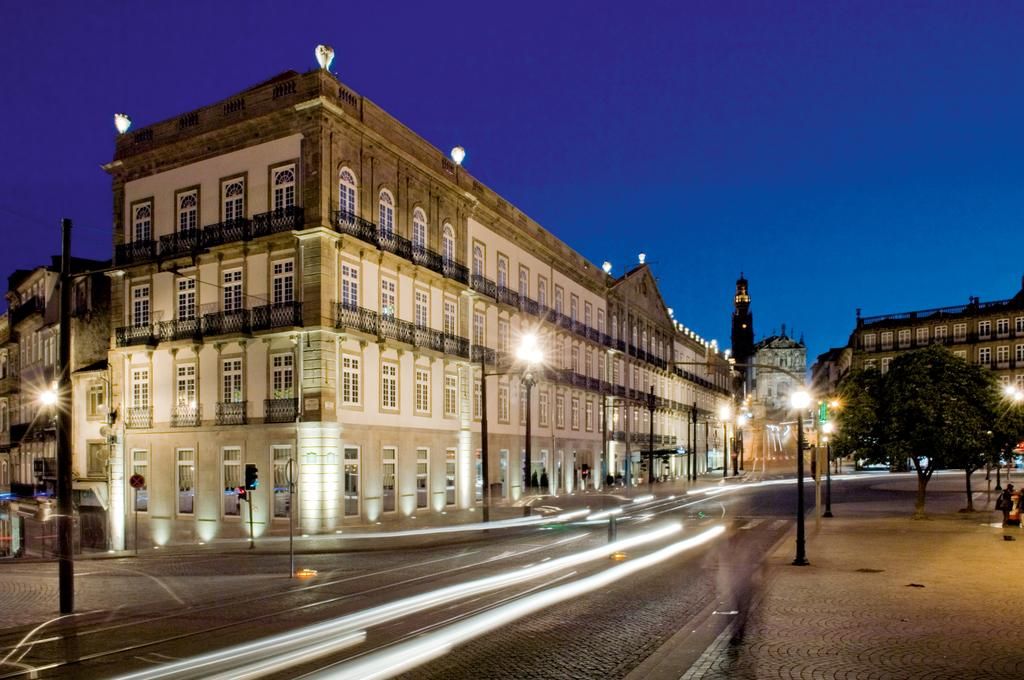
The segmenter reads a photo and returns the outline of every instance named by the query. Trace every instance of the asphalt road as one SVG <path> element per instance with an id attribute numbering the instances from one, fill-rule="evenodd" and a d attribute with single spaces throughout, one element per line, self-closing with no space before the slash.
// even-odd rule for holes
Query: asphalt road
<path id="1" fill-rule="evenodd" d="M 741 487 L 724 494 L 666 498 L 628 505 L 617 523 L 619 540 L 636 539 L 655 529 L 681 523 L 682 529 L 624 549 L 613 561 L 606 554 L 608 520 L 560 522 L 550 526 L 493 531 L 451 541 L 440 536 L 403 549 L 302 556 L 299 566 L 317 569 L 316 577 L 298 584 L 286 577 L 286 556 L 251 554 L 150 555 L 145 558 L 92 562 L 80 577 L 97 579 L 104 586 L 88 590 L 107 603 L 93 613 L 51 623 L 32 634 L 22 628 L 0 632 L 0 677 L 54 677 L 103 678 L 182 668 L 178 676 L 271 677 L 367 677 L 368 669 L 409 666 L 409 678 L 623 678 L 682 627 L 700 624 L 712 631 L 745 614 L 746 605 L 758 585 L 759 564 L 766 553 L 792 527 L 795 502 L 792 484 Z M 4 577 L 52 583 L 52 565 L 19 565 Z M 256 642 L 229 660 L 198 661 L 195 657 Z M 834 485 L 836 494 L 870 495 L 869 484 L 846 482 Z M 706 543 L 682 550 L 679 543 L 720 527 L 723 532 Z M 667 550 L 678 551 L 664 560 L 653 561 Z M 601 554 L 583 562 L 590 549 Z"/>

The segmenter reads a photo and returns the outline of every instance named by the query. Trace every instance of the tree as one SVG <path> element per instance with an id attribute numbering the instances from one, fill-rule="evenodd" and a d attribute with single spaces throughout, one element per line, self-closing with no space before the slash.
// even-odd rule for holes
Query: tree
<path id="1" fill-rule="evenodd" d="M 871 370 L 852 373 L 841 385 L 840 393 L 844 402 L 836 440 L 841 452 L 848 452 L 871 462 L 887 461 L 893 469 L 903 469 L 908 459 L 917 474 L 917 492 L 915 500 L 915 517 L 924 517 L 927 484 L 937 468 L 959 468 L 965 470 L 968 510 L 972 508 L 969 476 L 985 462 L 986 451 L 991 447 L 989 432 L 993 421 L 993 406 L 996 393 L 991 374 L 978 365 L 969 364 L 941 346 L 935 345 L 921 350 L 904 353 L 893 360 L 885 376 Z"/>

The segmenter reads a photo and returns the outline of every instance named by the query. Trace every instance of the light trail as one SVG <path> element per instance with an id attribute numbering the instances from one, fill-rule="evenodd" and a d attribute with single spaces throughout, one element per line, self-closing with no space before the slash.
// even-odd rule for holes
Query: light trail
<path id="1" fill-rule="evenodd" d="M 725 532 L 724 526 L 716 526 L 693 537 L 670 545 L 655 552 L 574 582 L 531 595 L 405 642 L 372 652 L 358 659 L 328 668 L 307 676 L 316 680 L 381 680 L 392 677 L 447 653 L 454 647 L 528 615 L 619 581 L 624 578 L 710 541 Z"/>
<path id="2" fill-rule="evenodd" d="M 346 534 L 338 532 L 331 537 L 343 540 L 358 539 L 377 539 L 466 532 L 484 531 L 492 529 L 513 528 L 548 524 L 568 521 L 587 514 L 590 509 L 584 509 L 559 514 L 554 516 L 531 516 L 486 522 L 482 522 L 441 527 L 382 532 L 365 532 Z"/>

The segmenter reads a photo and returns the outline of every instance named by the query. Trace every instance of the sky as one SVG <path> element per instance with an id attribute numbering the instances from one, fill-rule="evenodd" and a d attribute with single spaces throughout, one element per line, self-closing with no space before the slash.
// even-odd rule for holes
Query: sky
<path id="1" fill-rule="evenodd" d="M 0 275 L 42 264 L 60 249 L 59 219 L 74 219 L 74 255 L 105 259 L 111 257 L 112 186 L 100 166 L 113 156 L 113 112 L 128 112 L 138 128 L 217 101 L 286 70 L 313 69 L 316 43 L 335 47 L 334 71 L 343 83 L 378 104 L 442 151 L 462 144 L 469 172 L 596 264 L 609 260 L 620 275 L 644 253 L 677 320 L 728 348 L 735 281 L 741 271 L 749 278 L 756 340 L 786 329 L 807 342 L 809 357 L 847 342 L 859 308 L 869 315 L 1008 298 L 1021 289 L 1024 197 L 1024 71 L 1024 4 L 988 2 L 750 2 L 570 1 L 327 3 L 149 1 L 142 3 L 0 0 L 0 87 L 4 135 L 0 168 Z"/>

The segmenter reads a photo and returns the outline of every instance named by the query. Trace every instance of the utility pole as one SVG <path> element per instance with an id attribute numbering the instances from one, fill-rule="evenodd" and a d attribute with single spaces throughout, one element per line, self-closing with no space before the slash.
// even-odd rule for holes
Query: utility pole
<path id="1" fill-rule="evenodd" d="M 654 479 L 654 418 L 656 406 L 656 400 L 654 392 L 654 386 L 651 384 L 647 404 L 649 411 L 649 451 L 648 474 L 648 482 L 649 490 L 652 490 Z"/>
<path id="2" fill-rule="evenodd" d="M 62 221 L 62 246 L 61 269 L 59 277 L 59 341 L 57 371 L 58 386 L 57 395 L 57 511 L 59 566 L 59 610 L 62 615 L 74 613 L 73 517 L 72 486 L 71 415 L 72 411 L 70 370 L 71 356 L 71 220 L 65 217 Z"/>
<path id="3" fill-rule="evenodd" d="M 482 495 L 483 507 L 483 522 L 490 522 L 489 463 L 487 396 L 486 354 L 481 353 L 481 467 L 481 472 L 483 479 Z"/>

